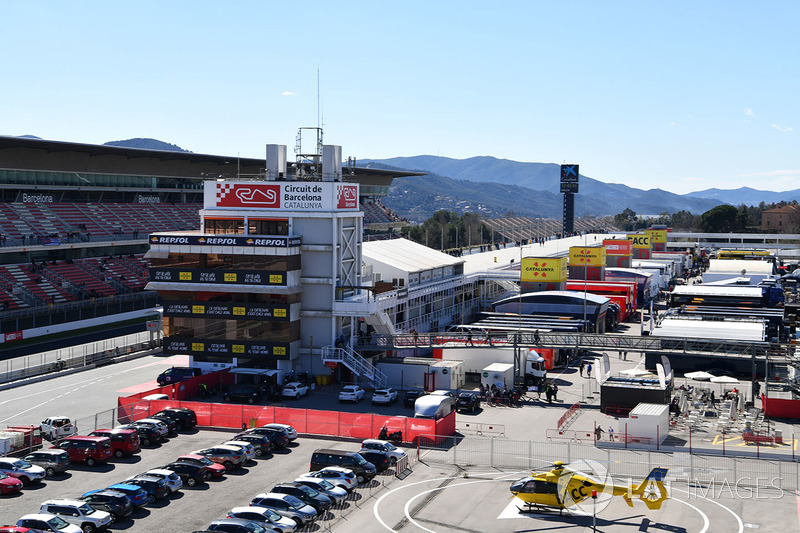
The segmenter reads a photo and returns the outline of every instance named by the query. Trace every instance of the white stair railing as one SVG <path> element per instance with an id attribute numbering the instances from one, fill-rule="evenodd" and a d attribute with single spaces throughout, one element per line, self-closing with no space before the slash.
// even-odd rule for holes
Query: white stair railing
<path id="1" fill-rule="evenodd" d="M 322 348 L 322 356 L 323 362 L 334 362 L 343 364 L 353 372 L 359 376 L 371 382 L 376 389 L 385 387 L 388 381 L 386 375 L 384 374 L 368 361 L 350 348 L 340 348 L 332 346 L 326 346 Z"/>

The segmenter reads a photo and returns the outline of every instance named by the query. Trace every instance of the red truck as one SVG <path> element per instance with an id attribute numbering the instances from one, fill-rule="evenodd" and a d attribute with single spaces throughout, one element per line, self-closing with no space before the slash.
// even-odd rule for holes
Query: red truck
<path id="1" fill-rule="evenodd" d="M 40 427 L 31 425 L 23 425 L 19 426 L 9 426 L 4 429 L 0 429 L 0 455 L 5 455 L 12 454 L 19 451 L 29 451 L 37 449 L 42 446 L 42 437 Z"/>

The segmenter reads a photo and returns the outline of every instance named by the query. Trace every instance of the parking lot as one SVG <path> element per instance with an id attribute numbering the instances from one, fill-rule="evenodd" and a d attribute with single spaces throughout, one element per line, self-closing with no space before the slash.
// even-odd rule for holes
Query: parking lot
<path id="1" fill-rule="evenodd" d="M 308 470 L 312 451 L 318 448 L 360 449 L 359 443 L 301 437 L 287 448 L 253 461 L 245 467 L 227 474 L 222 478 L 191 488 L 185 487 L 177 493 L 134 512 L 130 518 L 111 525 L 110 530 L 134 533 L 160 531 L 189 532 L 202 529 L 215 519 L 223 518 L 229 509 L 239 506 L 247 506 L 256 494 L 267 491 L 277 483 L 291 481 Z M 87 491 L 103 488 L 129 477 L 170 462 L 180 455 L 231 439 L 233 432 L 206 430 L 196 430 L 183 433 L 156 447 L 145 448 L 137 455 L 90 468 L 80 464 L 74 465 L 67 473 L 48 478 L 42 483 L 26 487 L 20 495 L 0 498 L 0 524 L 13 524 L 21 515 L 38 512 L 41 502 L 51 498 L 76 497 Z M 368 494 L 377 491 L 383 483 L 396 479 L 390 474 L 383 474 L 352 493 L 345 503 L 307 527 L 303 531 L 328 530 L 337 519 L 365 501 Z"/>

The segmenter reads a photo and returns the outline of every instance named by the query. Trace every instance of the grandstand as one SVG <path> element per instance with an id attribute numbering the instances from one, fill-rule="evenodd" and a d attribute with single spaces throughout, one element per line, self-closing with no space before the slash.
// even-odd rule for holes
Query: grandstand
<path id="1" fill-rule="evenodd" d="M 517 242 L 527 240 L 536 240 L 544 238 L 551 238 L 561 234 L 563 228 L 561 220 L 540 218 L 534 219 L 527 217 L 506 217 L 493 219 L 483 219 L 482 222 L 494 232 L 493 241 Z M 601 233 L 618 232 L 619 230 L 602 219 L 591 217 L 587 217 L 575 220 L 575 233 Z"/>

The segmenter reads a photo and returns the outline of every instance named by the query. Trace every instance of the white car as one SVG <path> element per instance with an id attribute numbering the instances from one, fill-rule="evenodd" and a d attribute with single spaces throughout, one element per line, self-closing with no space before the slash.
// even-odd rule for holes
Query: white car
<path id="1" fill-rule="evenodd" d="M 307 396 L 309 392 L 309 387 L 299 382 L 291 382 L 284 385 L 281 394 L 284 397 L 289 397 L 297 399 L 301 398 L 303 396 Z"/>
<path id="2" fill-rule="evenodd" d="M 261 426 L 261 427 L 277 429 L 281 429 L 285 430 L 290 441 L 296 440 L 298 436 L 296 431 L 291 425 L 278 423 L 271 423 Z"/>
<path id="3" fill-rule="evenodd" d="M 387 453 L 390 457 L 391 464 L 394 464 L 403 457 L 406 457 L 406 452 L 396 446 L 388 441 L 376 439 L 367 439 L 362 442 L 361 450 L 374 450 Z"/>
<path id="4" fill-rule="evenodd" d="M 261 523 L 266 527 L 275 529 L 283 533 L 293 533 L 297 528 L 297 524 L 294 520 L 282 516 L 271 509 L 266 507 L 251 506 L 245 507 L 235 507 L 228 512 L 227 518 L 235 518 L 255 521 Z"/>
<path id="5" fill-rule="evenodd" d="M 163 421 L 156 419 L 145 418 L 134 422 L 134 424 L 142 425 L 152 427 L 157 431 L 161 439 L 164 440 L 167 438 L 169 432 L 169 428 Z"/>
<path id="6" fill-rule="evenodd" d="M 295 483 L 306 485 L 330 497 L 334 502 L 334 504 L 338 504 L 344 501 L 347 496 L 347 490 L 340 486 L 335 485 L 326 479 L 318 478 L 314 478 L 306 476 L 302 476 L 296 479 L 295 478 Z"/>
<path id="7" fill-rule="evenodd" d="M 332 466 L 300 476 L 301 478 L 322 479 L 328 481 L 332 484 L 343 488 L 348 491 L 352 491 L 358 484 L 357 478 L 355 474 L 352 470 L 342 467 Z"/>
<path id="8" fill-rule="evenodd" d="M 46 474 L 45 469 L 39 466 L 33 465 L 22 459 L 11 457 L 0 457 L 0 472 L 19 480 L 25 485 L 40 481 L 45 478 Z"/>
<path id="9" fill-rule="evenodd" d="M 52 441 L 58 439 L 77 434 L 78 430 L 77 425 L 68 416 L 51 416 L 44 420 L 40 425 L 42 436 Z"/>
<path id="10" fill-rule="evenodd" d="M 375 390 L 372 396 L 371 401 L 373 405 L 378 404 L 391 404 L 395 402 L 398 398 L 398 394 L 397 390 L 390 388 L 380 389 Z"/>
<path id="11" fill-rule="evenodd" d="M 339 393 L 338 398 L 339 402 L 349 401 L 357 403 L 364 397 L 365 393 L 364 389 L 359 386 L 355 385 L 346 385 Z"/>
<path id="12" fill-rule="evenodd" d="M 247 462 L 254 460 L 256 455 L 254 446 L 250 443 L 246 441 L 233 440 L 222 443 L 223 445 L 232 446 L 240 448 L 245 455 Z"/>
<path id="13" fill-rule="evenodd" d="M 47 513 L 43 514 L 29 514 L 22 517 L 16 522 L 16 526 L 29 528 L 38 531 L 62 533 L 83 533 L 82 529 L 78 526 L 69 523 L 59 516 Z"/>
<path id="14" fill-rule="evenodd" d="M 178 474 L 171 470 L 165 469 L 152 469 L 143 473 L 142 475 L 156 477 L 164 479 L 171 493 L 176 492 L 182 488 L 183 482 Z"/>
<path id="15" fill-rule="evenodd" d="M 69 523 L 77 526 L 83 531 L 93 531 L 101 529 L 106 529 L 113 521 L 111 514 L 105 511 L 94 509 L 91 505 L 86 502 L 81 500 L 59 499 L 51 499 L 42 503 L 40 507 L 40 513 L 56 515 Z"/>

